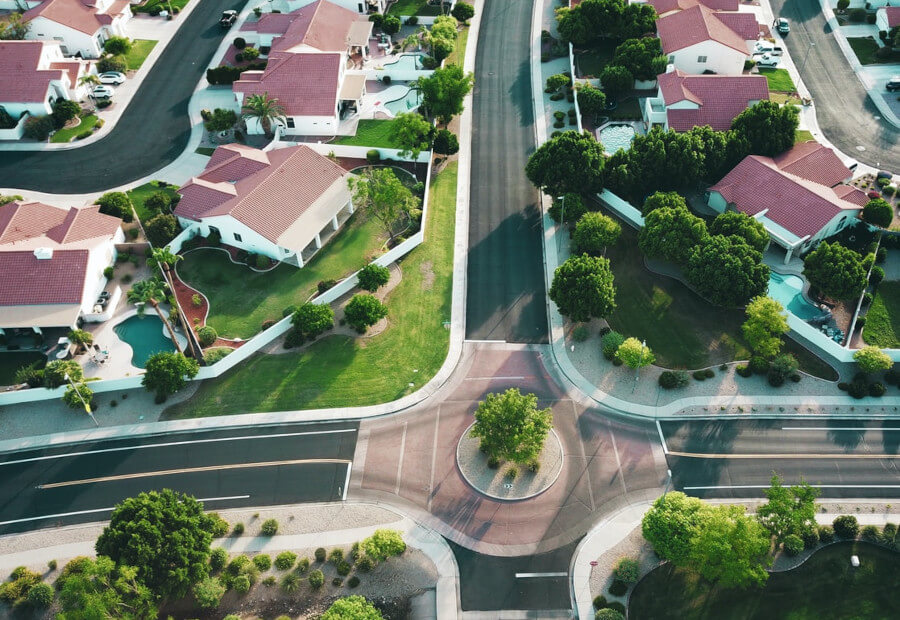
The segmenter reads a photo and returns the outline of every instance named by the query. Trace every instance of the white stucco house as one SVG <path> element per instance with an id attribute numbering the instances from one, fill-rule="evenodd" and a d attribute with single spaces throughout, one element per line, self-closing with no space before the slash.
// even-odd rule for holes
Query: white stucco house
<path id="1" fill-rule="evenodd" d="M 876 26 L 879 31 L 889 31 L 893 28 L 900 26 L 900 2 L 894 0 L 895 6 L 888 6 L 880 8 L 876 11 Z"/>
<path id="2" fill-rule="evenodd" d="M 753 13 L 724 12 L 712 10 L 701 3 L 690 8 L 670 13 L 656 20 L 657 30 L 663 52 L 668 58 L 669 64 L 688 74 L 712 73 L 730 75 L 740 75 L 762 30 Z"/>
<path id="3" fill-rule="evenodd" d="M 195 229 L 197 235 L 208 236 L 213 230 L 220 234 L 222 243 L 300 267 L 304 266 L 304 252 L 309 256 L 321 247 L 324 233 L 338 230 L 340 223 L 354 212 L 348 181 L 349 173 L 335 163 L 304 145 L 265 151 L 237 144 L 228 144 L 217 148 L 202 174 L 191 179 L 178 190 L 182 197 L 174 212 L 182 227 Z"/>
<path id="4" fill-rule="evenodd" d="M 730 209 L 745 213 L 763 223 L 772 241 L 785 250 L 785 264 L 796 253 L 801 253 L 813 247 L 822 240 L 855 223 L 859 212 L 868 200 L 864 192 L 844 183 L 852 177 L 852 173 L 831 150 L 815 142 L 799 143 L 788 151 L 774 158 L 754 155 L 747 156 L 718 183 L 709 188 L 707 196 L 708 205 L 718 212 Z"/>
<path id="5" fill-rule="evenodd" d="M 129 0 L 45 0 L 24 13 L 24 19 L 31 24 L 26 38 L 32 40 L 58 41 L 64 55 L 85 58 L 100 58 L 105 41 L 113 36 L 127 36 L 126 25 L 132 16 Z"/>
<path id="6" fill-rule="evenodd" d="M 0 207 L 0 329 L 31 328 L 75 327 L 79 318 L 92 313 L 99 294 L 108 282 L 103 273 L 105 268 L 113 264 L 116 257 L 115 244 L 125 242 L 119 218 L 99 213 L 98 206 L 64 209 L 37 202 L 13 202 Z"/>

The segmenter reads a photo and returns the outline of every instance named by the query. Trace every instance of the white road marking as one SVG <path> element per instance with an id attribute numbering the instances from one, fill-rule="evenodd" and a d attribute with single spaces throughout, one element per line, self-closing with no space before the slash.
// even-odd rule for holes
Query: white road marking
<path id="1" fill-rule="evenodd" d="M 900 431 L 900 427 L 886 427 L 882 428 L 872 427 L 782 427 L 782 431 L 807 430 L 843 431 L 870 431 L 872 430 L 885 432 L 892 431 Z"/>
<path id="2" fill-rule="evenodd" d="M 466 343 L 477 343 L 500 344 L 505 344 L 508 343 L 504 340 L 495 340 L 485 339 L 481 340 L 477 339 L 467 339 L 463 341 Z"/>
<path id="3" fill-rule="evenodd" d="M 527 378 L 524 376 L 482 376 L 480 377 L 466 377 L 465 381 L 486 380 L 524 380 Z"/>
<path id="4" fill-rule="evenodd" d="M 352 465 L 352 460 L 347 465 L 347 469 L 345 482 L 343 490 L 342 501 L 346 501 L 350 480 Z"/>
<path id="5" fill-rule="evenodd" d="M 546 572 L 542 573 L 516 573 L 515 576 L 517 578 L 546 578 L 565 577 L 569 576 L 567 572 Z"/>
<path id="6" fill-rule="evenodd" d="M 664 454 L 668 455 L 669 453 L 668 449 L 659 420 L 656 420 L 656 425 L 661 443 L 664 451 Z"/>
<path id="7" fill-rule="evenodd" d="M 396 477 L 395 492 L 394 490 L 395 495 L 399 495 L 399 493 L 402 475 L 402 468 L 405 451 L 405 447 L 407 434 L 408 422 L 404 421 L 400 448 L 399 453 L 400 454 L 398 464 Z"/>
<path id="8" fill-rule="evenodd" d="M 107 512 L 111 512 L 115 508 L 104 508 L 89 510 L 77 511 L 32 517 L 6 521 L 0 522 L 0 526 L 8 525 L 39 520 L 57 518 L 80 515 Z M 240 495 L 238 496 L 232 496 L 200 499 L 196 500 L 201 502 L 224 501 L 239 499 L 248 499 L 251 495 Z"/>
<path id="9" fill-rule="evenodd" d="M 340 429 L 324 431 L 315 431 L 249 436 L 242 436 L 204 439 L 190 440 L 143 445 L 111 448 L 88 451 L 65 453 L 1 462 L 0 466 L 48 460 L 122 451 L 197 444 L 260 439 L 266 439 L 314 435 L 332 434 L 354 432 L 356 429 Z"/>
<path id="10" fill-rule="evenodd" d="M 685 490 L 706 490 L 729 489 L 768 489 L 771 485 L 726 485 L 722 486 L 687 486 L 681 487 Z M 850 488 L 895 489 L 900 488 L 900 484 L 896 485 L 878 485 L 830 484 L 815 484 L 815 488 Z"/>

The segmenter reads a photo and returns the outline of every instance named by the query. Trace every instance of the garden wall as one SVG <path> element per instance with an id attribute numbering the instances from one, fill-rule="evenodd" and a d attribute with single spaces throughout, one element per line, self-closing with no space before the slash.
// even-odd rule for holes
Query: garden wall
<path id="1" fill-rule="evenodd" d="M 0 140 L 17 140 L 21 139 L 24 133 L 25 122 L 28 118 L 28 114 L 23 114 L 18 123 L 14 128 L 8 129 L 0 129 Z"/>

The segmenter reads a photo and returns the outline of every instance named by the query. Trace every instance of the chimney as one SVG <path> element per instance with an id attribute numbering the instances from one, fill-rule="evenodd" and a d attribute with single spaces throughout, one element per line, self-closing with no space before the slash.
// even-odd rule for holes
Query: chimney
<path id="1" fill-rule="evenodd" d="M 53 254 L 53 249 L 46 247 L 39 247 L 34 250 L 34 255 L 36 259 L 41 260 L 47 260 L 52 258 Z"/>

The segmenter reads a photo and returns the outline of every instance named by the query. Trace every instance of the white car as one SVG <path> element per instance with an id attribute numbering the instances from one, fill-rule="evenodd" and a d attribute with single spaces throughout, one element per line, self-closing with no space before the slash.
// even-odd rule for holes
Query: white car
<path id="1" fill-rule="evenodd" d="M 768 54 L 772 56 L 783 56 L 783 48 L 775 45 L 767 41 L 757 41 L 752 55 L 757 55 Z"/>
<path id="2" fill-rule="evenodd" d="M 780 63 L 780 58 L 766 53 L 756 58 L 756 62 L 757 66 L 762 67 L 775 67 Z"/>
<path id="3" fill-rule="evenodd" d="M 119 85 L 125 82 L 126 77 L 123 73 L 119 72 L 111 71 L 113 72 L 106 72 L 98 74 L 99 81 L 103 84 L 108 84 Z"/>
<path id="4" fill-rule="evenodd" d="M 98 99 L 107 98 L 111 98 L 114 93 L 113 89 L 109 86 L 105 85 L 96 85 L 91 91 L 91 96 Z"/>

